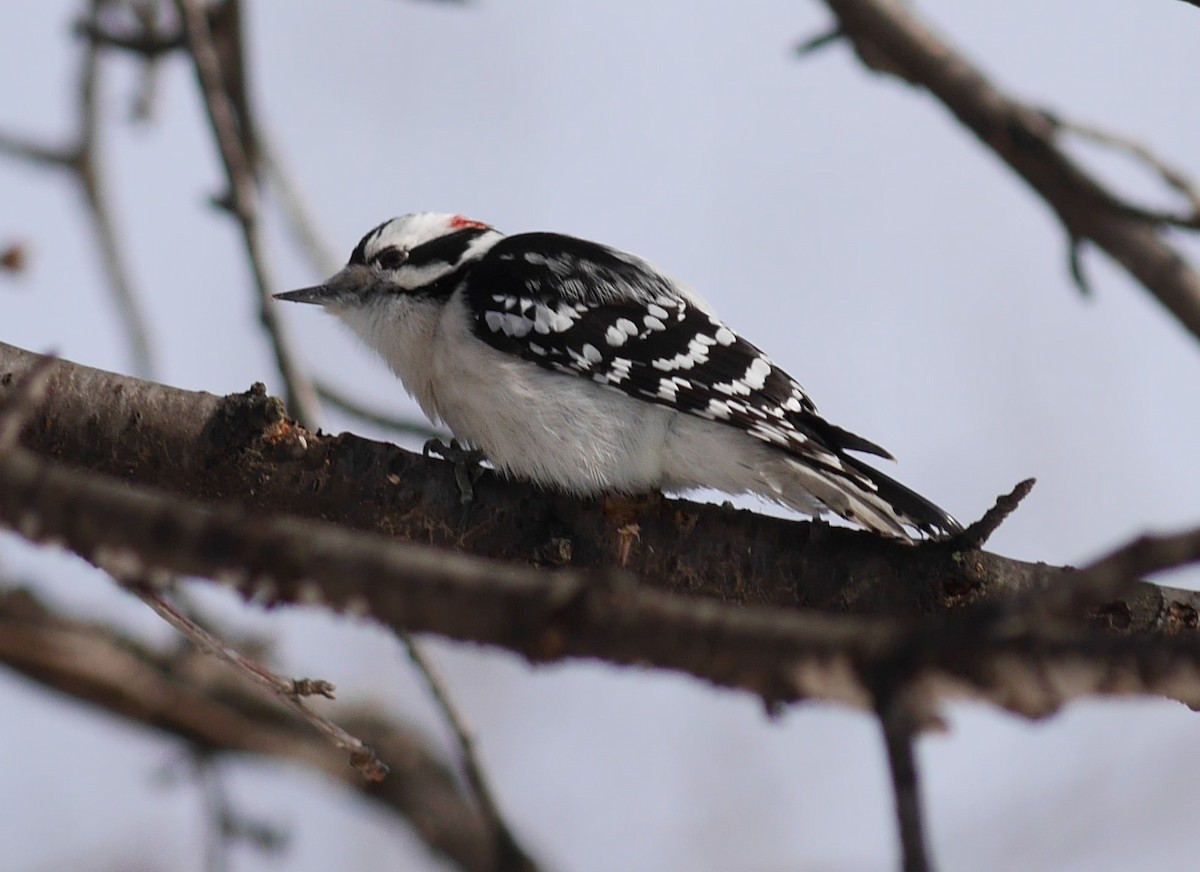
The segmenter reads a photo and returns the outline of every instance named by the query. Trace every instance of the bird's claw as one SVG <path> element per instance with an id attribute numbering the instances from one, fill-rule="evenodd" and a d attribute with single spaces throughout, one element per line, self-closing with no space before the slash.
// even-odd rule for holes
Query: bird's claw
<path id="1" fill-rule="evenodd" d="M 465 508 L 475 499 L 473 487 L 485 470 L 480 464 L 485 458 L 483 452 L 477 449 L 464 447 L 455 439 L 451 439 L 449 445 L 436 438 L 425 441 L 422 452 L 425 457 L 438 456 L 453 464 L 455 480 L 459 490 L 461 503 Z"/>

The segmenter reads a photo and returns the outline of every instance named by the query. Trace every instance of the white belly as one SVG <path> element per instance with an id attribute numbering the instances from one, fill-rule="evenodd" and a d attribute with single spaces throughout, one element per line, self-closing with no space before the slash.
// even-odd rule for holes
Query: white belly
<path id="1" fill-rule="evenodd" d="M 463 302 L 457 293 L 446 304 L 402 294 L 379 299 L 374 306 L 337 309 L 333 311 L 383 356 L 429 417 L 446 423 L 458 439 L 480 449 L 500 471 L 552 488 L 583 495 L 711 488 L 731 494 L 753 492 L 809 513 L 816 509 L 810 489 L 813 483 L 798 475 L 787 455 L 728 425 L 711 422 L 605 388 L 581 376 L 558 373 L 492 348 L 472 334 Z"/>
<path id="2" fill-rule="evenodd" d="M 501 471 L 580 494 L 611 492 L 640 492 L 663 486 L 664 452 L 673 411 L 633 400 L 620 393 L 603 389 L 583 377 L 558 373 L 498 351 L 472 336 L 436 343 L 431 390 L 436 413 L 459 438 L 479 448 Z"/>

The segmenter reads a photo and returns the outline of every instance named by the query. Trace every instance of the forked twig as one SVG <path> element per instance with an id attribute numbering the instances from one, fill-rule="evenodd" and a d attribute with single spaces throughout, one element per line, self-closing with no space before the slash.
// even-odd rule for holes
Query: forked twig
<path id="1" fill-rule="evenodd" d="M 1144 144 L 1131 137 L 1081 122 L 1068 119 L 1053 111 L 1043 110 L 1045 117 L 1058 130 L 1128 155 L 1145 166 L 1159 177 L 1165 185 L 1184 198 L 1190 209 L 1190 213 L 1184 213 L 1144 208 L 1121 202 L 1120 206 L 1127 211 L 1150 220 L 1192 229 L 1200 229 L 1200 190 L 1184 171 L 1172 166 L 1153 152 Z"/>
<path id="2" fill-rule="evenodd" d="M 326 681 L 317 679 L 284 679 L 256 661 L 241 655 L 176 608 L 149 583 L 115 579 L 124 587 L 138 597 L 201 650 L 225 660 L 252 681 L 268 691 L 299 715 L 340 749 L 349 752 L 351 763 L 368 781 L 379 781 L 387 775 L 388 768 L 367 745 L 337 725 L 306 707 L 300 698 L 317 695 L 333 699 L 333 685 Z"/>

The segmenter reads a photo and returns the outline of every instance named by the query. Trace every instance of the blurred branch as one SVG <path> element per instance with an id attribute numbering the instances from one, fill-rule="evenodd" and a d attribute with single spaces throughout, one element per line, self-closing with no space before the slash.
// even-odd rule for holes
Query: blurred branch
<path id="1" fill-rule="evenodd" d="M 323 382 L 316 382 L 316 390 L 323 401 L 360 421 L 405 435 L 426 439 L 449 439 L 448 434 L 425 423 L 389 416 L 369 408 L 330 385 Z"/>
<path id="2" fill-rule="evenodd" d="M 497 868 L 512 871 L 533 869 L 535 865 L 526 851 L 517 840 L 503 816 L 487 779 L 475 745 L 473 734 L 451 697 L 449 689 L 440 672 L 408 631 L 397 629 L 397 635 L 417 670 L 423 677 L 436 704 L 453 733 L 459 750 L 460 760 L 473 796 L 493 836 L 498 856 Z"/>
<path id="3" fill-rule="evenodd" d="M 193 643 L 201 651 L 224 660 L 249 680 L 277 698 L 340 750 L 349 752 L 351 763 L 367 781 L 380 781 L 387 775 L 387 768 L 367 745 L 333 722 L 309 709 L 302 701 L 302 697 L 317 696 L 334 699 L 333 687 L 328 681 L 309 679 L 284 679 L 261 664 L 240 654 L 173 606 L 163 595 L 156 591 L 153 583 L 133 573 L 131 577 L 117 578 L 118 582 L 149 606 L 152 610 Z"/>
<path id="4" fill-rule="evenodd" d="M 277 149 L 264 132 L 259 132 L 260 149 L 266 174 L 276 193 L 285 219 L 301 253 L 308 258 L 315 274 L 320 278 L 324 278 L 336 272 L 342 266 L 318 228 L 316 222 L 300 188 L 285 168 Z"/>
<path id="5" fill-rule="evenodd" d="M 278 854 L 287 845 L 288 834 L 279 827 L 260 820 L 253 819 L 238 811 L 230 800 L 225 787 L 222 767 L 223 759 L 206 750 L 193 749 L 189 760 L 203 804 L 203 809 L 206 819 L 205 872 L 225 872 L 232 868 L 231 854 L 236 842 L 247 844 L 265 853 Z"/>
<path id="6" fill-rule="evenodd" d="M 1058 130 L 1126 154 L 1157 175 L 1165 185 L 1180 195 L 1187 202 L 1190 212 L 1180 212 L 1149 209 L 1122 203 L 1131 213 L 1151 222 L 1173 225 L 1185 229 L 1200 230 L 1200 193 L 1191 179 L 1181 170 L 1172 166 L 1152 152 L 1148 147 L 1130 137 L 1079 122 L 1066 119 L 1056 112 L 1044 110 L 1044 115 Z"/>
<path id="7" fill-rule="evenodd" d="M 149 378 L 154 372 L 153 347 L 148 326 L 118 241 L 118 234 L 110 200 L 104 181 L 100 156 L 98 95 L 100 71 L 99 47 L 95 41 L 89 40 L 85 45 L 78 85 L 76 134 L 71 145 L 60 148 L 46 146 L 5 133 L 0 133 L 0 152 L 34 163 L 67 169 L 83 198 L 91 227 L 99 248 L 110 291 L 127 336 L 134 373 Z M 81 27 L 94 27 L 108 0 L 91 0 L 87 18 Z"/>
<path id="8" fill-rule="evenodd" d="M 904 684 L 882 684 L 878 693 L 876 709 L 884 739 L 891 774 L 902 855 L 902 872 L 928 872 L 932 867 L 929 861 L 921 809 L 919 777 L 915 749 L 916 734 L 920 726 L 906 704 Z"/>
<path id="9" fill-rule="evenodd" d="M 1200 277 L 1168 240 L 1163 226 L 1170 220 L 1163 214 L 1149 212 L 1126 202 L 1063 152 L 1058 143 L 1062 128 L 1043 112 L 1004 93 L 963 55 L 921 20 L 912 5 L 895 0 L 824 0 L 865 65 L 928 90 L 990 149 L 999 156 L 1051 207 L 1067 232 L 1073 277 L 1084 287 L 1078 261 L 1078 244 L 1085 239 L 1104 250 L 1196 336 L 1200 339 Z M 1189 219 L 1183 226 L 1198 226 Z"/>
<path id="10" fill-rule="evenodd" d="M 38 683 L 122 717 L 178 737 L 206 753 L 246 753 L 278 758 L 311 768 L 403 816 L 429 847 L 466 872 L 494 872 L 496 850 L 486 821 L 460 789 L 450 769 L 411 726 L 366 708 L 338 704 L 330 715 L 375 747 L 392 771 L 381 783 L 364 783 L 345 763 L 344 756 L 318 736 L 296 715 L 234 673 L 188 648 L 178 653 L 159 653 L 109 628 L 59 616 L 26 591 L 0 589 L 0 662 Z"/>
<path id="11" fill-rule="evenodd" d="M 845 34 L 840 27 L 833 27 L 804 40 L 797 45 L 794 50 L 797 56 L 802 58 L 815 53 L 824 48 L 831 46 L 845 38 Z"/>
<path id="12" fill-rule="evenodd" d="M 298 362 L 271 296 L 276 288 L 269 274 L 260 239 L 257 190 L 252 155 L 246 152 L 246 137 L 252 122 L 246 117 L 239 118 L 235 102 L 227 88 L 221 57 L 213 40 L 204 4 L 198 0 L 176 0 L 176 7 L 181 18 L 189 54 L 195 68 L 204 104 L 229 185 L 227 204 L 238 223 L 258 296 L 259 318 L 271 341 L 277 366 L 285 384 L 288 408 L 301 422 L 315 428 L 320 416 L 320 403 L 312 384 Z"/>
<path id="13" fill-rule="evenodd" d="M 355 474 L 340 475 L 329 448 L 352 437 L 317 437 L 286 421 L 271 402 L 253 394 L 220 400 L 197 394 L 197 410 L 212 410 L 191 423 L 226 461 L 269 452 L 273 458 L 245 491 L 233 490 L 199 444 L 190 459 L 205 465 L 204 486 L 188 492 L 167 474 L 151 486 L 134 484 L 135 430 L 145 429 L 165 457 L 177 420 L 156 431 L 157 409 L 143 399 L 157 394 L 177 417 L 183 397 L 124 378 L 121 441 L 115 456 L 124 481 L 63 462 L 88 460 L 70 452 L 63 430 L 70 416 L 82 416 L 90 451 L 105 442 L 107 394 L 90 370 L 60 362 L 24 436 L 27 446 L 47 432 L 57 444 L 51 460 L 24 446 L 0 454 L 0 521 L 32 541 L 53 541 L 120 577 L 169 573 L 215 579 L 259 604 L 322 603 L 333 609 L 366 615 L 398 631 L 427 632 L 503 648 L 539 662 L 586 657 L 684 672 L 714 684 L 753 692 L 769 704 L 816 698 L 865 708 L 875 706 L 876 677 L 901 665 L 916 723 L 935 723 L 938 703 L 949 698 L 977 698 L 1026 716 L 1043 716 L 1082 695 L 1154 694 L 1200 706 L 1200 655 L 1193 610 L 1188 628 L 1187 595 L 1158 589 L 1180 609 L 1156 615 L 1150 627 L 1136 634 L 1104 634 L 1096 621 L 1043 619 L 1034 611 L 992 621 L 991 599 L 961 611 L 943 604 L 925 616 L 901 605 L 869 617 L 734 604 L 754 582 L 723 561 L 724 600 L 695 596 L 695 579 L 680 569 L 699 526 L 733 559 L 780 560 L 765 541 L 751 547 L 743 538 L 737 516 L 749 515 L 756 530 L 770 530 L 774 519 L 678 501 L 650 500 L 635 518 L 641 532 L 639 548 L 625 548 L 630 570 L 645 571 L 649 550 L 678 569 L 635 585 L 628 573 L 612 569 L 630 515 L 605 519 L 602 505 L 540 494 L 519 484 L 490 479 L 472 508 L 497 537 L 535 553 L 547 532 L 534 529 L 547 517 L 538 501 L 577 512 L 555 511 L 554 530 L 580 541 L 564 526 L 590 513 L 600 530 L 593 539 L 610 550 L 593 555 L 596 568 L 541 569 L 398 541 L 406 522 L 425 532 L 414 540 L 427 543 L 437 523 L 464 549 L 481 530 L 435 519 L 458 503 L 452 472 L 412 454 L 408 468 L 398 464 L 405 451 L 360 440 Z M 790 533 L 773 547 L 805 562 L 848 565 L 859 588 L 885 584 L 890 571 L 928 597 L 928 577 L 962 579 L 962 567 L 990 566 L 1002 576 L 1007 559 L 932 543 L 916 547 L 821 525 L 779 522 Z M 330 489 L 313 472 L 360 480 L 377 469 L 383 491 L 400 490 L 407 509 L 396 513 L 387 497 L 376 506 L 393 535 L 381 536 L 291 515 L 277 488 L 258 506 L 269 480 L 295 489 L 291 503 L 320 511 L 313 498 Z M 1067 570 L 1046 566 L 1042 584 L 1071 577 Z M 292 482 L 286 457 L 309 472 L 299 483 Z M 709 529 L 698 516 L 707 510 L 725 523 Z M 1130 560 L 1118 568 L 1126 576 L 1145 564 Z M 138 408 L 138 427 L 128 428 L 129 406 Z M 691 592 L 683 595 L 652 589 L 652 584 Z M 656 512 L 671 519 L 664 529 L 654 522 Z M 1139 605 L 1133 597 L 1121 603 L 1132 614 Z"/>

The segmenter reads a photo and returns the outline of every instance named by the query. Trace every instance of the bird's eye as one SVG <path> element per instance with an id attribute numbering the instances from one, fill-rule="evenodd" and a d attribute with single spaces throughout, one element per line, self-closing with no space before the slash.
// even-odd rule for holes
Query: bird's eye
<path id="1" fill-rule="evenodd" d="M 408 251 L 394 246 L 390 246 L 382 250 L 375 256 L 374 261 L 381 268 L 390 270 L 398 268 L 406 262 L 408 258 Z"/>

